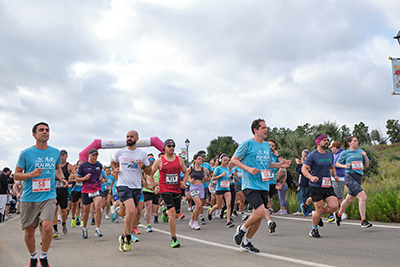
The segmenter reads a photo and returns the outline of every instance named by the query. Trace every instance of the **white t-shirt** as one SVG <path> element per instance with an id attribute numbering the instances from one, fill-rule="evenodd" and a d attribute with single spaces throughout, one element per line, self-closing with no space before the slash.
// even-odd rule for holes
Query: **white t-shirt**
<path id="1" fill-rule="evenodd" d="M 145 166 L 148 166 L 150 163 L 146 152 L 138 148 L 134 150 L 130 150 L 126 147 L 116 152 L 113 159 L 115 162 L 119 163 L 119 168 L 120 172 L 118 178 L 117 186 L 126 186 L 131 189 L 141 189 L 142 187 L 141 179 L 142 175 L 142 169 L 138 165 L 137 160 L 139 159 L 143 162 Z"/>

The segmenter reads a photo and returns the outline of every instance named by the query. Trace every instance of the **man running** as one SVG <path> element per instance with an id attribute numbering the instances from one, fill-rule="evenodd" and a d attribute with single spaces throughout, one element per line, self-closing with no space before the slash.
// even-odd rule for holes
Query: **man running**
<path id="1" fill-rule="evenodd" d="M 25 232 L 25 242 L 30 254 L 30 266 L 37 266 L 38 260 L 35 245 L 35 231 L 39 224 L 41 225 L 42 250 L 40 254 L 40 263 L 42 267 L 49 266 L 47 258 L 47 254 L 52 240 L 52 224 L 56 203 L 56 180 L 62 181 L 64 188 L 69 184 L 63 176 L 60 166 L 60 151 L 48 145 L 49 135 L 49 125 L 43 122 L 39 122 L 33 126 L 32 133 L 36 141 L 35 145 L 24 150 L 20 154 L 16 166 L 14 179 L 24 181 L 23 192 L 21 198 L 21 220 L 22 228 Z"/>
<path id="2" fill-rule="evenodd" d="M 138 148 L 136 143 L 139 139 L 138 132 L 133 130 L 129 130 L 126 136 L 126 147 L 116 152 L 112 161 L 111 162 L 111 167 L 117 177 L 117 190 L 120 201 L 123 205 L 115 210 L 111 217 L 112 223 L 120 216 L 126 216 L 124 222 L 124 233 L 119 238 L 119 250 L 122 252 L 132 250 L 132 242 L 131 233 L 135 224 L 135 221 L 139 220 L 137 212 L 137 208 L 142 192 L 142 170 L 146 175 L 151 175 L 151 169 L 147 154 L 146 152 Z"/>
<path id="3" fill-rule="evenodd" d="M 163 156 L 155 161 L 152 170 L 152 174 L 153 176 L 158 169 L 160 174 L 159 184 L 157 188 L 161 194 L 161 196 L 167 207 L 167 211 L 163 210 L 163 217 L 167 215 L 169 219 L 168 222 L 172 239 L 171 242 L 171 247 L 174 248 L 181 247 L 176 237 L 176 220 L 179 216 L 181 204 L 181 188 L 186 188 L 186 183 L 188 175 L 187 169 L 183 160 L 174 154 L 175 150 L 175 142 L 171 139 L 167 139 L 164 143 L 165 156 Z M 180 174 L 182 170 L 183 176 L 182 180 L 180 180 Z"/>
<path id="4" fill-rule="evenodd" d="M 254 235 L 258 229 L 267 211 L 269 185 L 268 181 L 271 175 L 269 169 L 278 168 L 288 168 L 292 161 L 283 159 L 277 163 L 271 162 L 272 158 L 272 154 L 269 143 L 263 140 L 267 137 L 268 129 L 263 119 L 258 119 L 252 122 L 251 129 L 254 137 L 243 142 L 237 149 L 232 158 L 232 162 L 239 168 L 243 170 L 242 177 L 242 189 L 247 201 L 253 208 L 253 213 L 243 225 L 239 225 L 233 239 L 237 245 L 241 245 L 241 249 L 254 253 L 258 253 L 259 249 L 255 248 L 251 242 Z M 246 239 L 242 239 L 246 234 Z"/>

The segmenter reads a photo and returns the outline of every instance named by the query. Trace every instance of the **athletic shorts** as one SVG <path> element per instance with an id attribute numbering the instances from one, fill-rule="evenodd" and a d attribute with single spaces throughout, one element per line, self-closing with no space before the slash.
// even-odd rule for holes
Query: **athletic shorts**
<path id="1" fill-rule="evenodd" d="M 85 205 L 90 205 L 93 201 L 93 199 L 97 197 L 101 197 L 101 190 L 98 190 L 98 191 L 90 193 L 82 193 L 82 204 Z"/>
<path id="2" fill-rule="evenodd" d="M 269 197 L 271 198 L 275 195 L 277 195 L 277 190 L 275 186 L 277 185 L 275 184 L 269 184 Z"/>
<path id="3" fill-rule="evenodd" d="M 332 181 L 332 186 L 334 189 L 335 195 L 339 198 L 344 198 L 344 191 L 345 181 L 341 181 L 337 182 L 336 181 Z"/>
<path id="4" fill-rule="evenodd" d="M 56 201 L 57 201 L 56 205 L 60 205 L 61 210 L 62 209 L 66 209 L 68 206 L 68 194 L 69 196 L 68 189 L 66 188 L 57 188 L 56 191 Z"/>
<path id="5" fill-rule="evenodd" d="M 237 193 L 241 191 L 242 191 L 242 189 L 241 185 L 235 184 L 234 183 L 234 188 L 236 193 Z"/>
<path id="6" fill-rule="evenodd" d="M 126 186 L 117 186 L 118 195 L 119 199 L 122 203 L 132 198 L 136 208 L 140 200 L 142 193 L 142 189 L 131 189 Z"/>
<path id="7" fill-rule="evenodd" d="M 336 197 L 333 187 L 327 188 L 317 187 L 309 186 L 309 192 L 313 202 L 317 202 L 325 199 L 331 196 L 335 196 Z"/>
<path id="8" fill-rule="evenodd" d="M 247 189 L 243 189 L 242 191 L 244 195 L 247 202 L 248 203 L 255 209 L 256 209 L 262 205 L 264 205 L 265 208 L 267 208 L 269 192 L 265 190 L 259 190 Z"/>
<path id="9" fill-rule="evenodd" d="M 56 199 L 49 199 L 42 202 L 20 202 L 20 215 L 22 230 L 24 230 L 28 227 L 38 228 L 39 222 L 47 220 L 49 221 L 53 221 L 56 205 Z"/>
<path id="10" fill-rule="evenodd" d="M 159 196 L 160 198 L 159 194 L 157 194 L 149 192 L 144 192 L 144 202 L 151 201 L 152 201 L 152 204 L 157 205 L 158 205 L 159 201 Z"/>
<path id="11" fill-rule="evenodd" d="M 71 199 L 72 203 L 74 203 L 78 202 L 82 195 L 81 191 L 72 191 L 71 194 Z"/>
<path id="12" fill-rule="evenodd" d="M 11 201 L 12 197 L 11 195 L 8 195 L 6 203 L 6 205 L 11 205 Z"/>
<path id="13" fill-rule="evenodd" d="M 361 187 L 362 175 L 361 175 L 357 173 L 349 174 L 351 173 L 346 173 L 345 176 L 345 183 L 348 188 L 348 194 L 354 197 L 356 197 L 359 193 L 363 191 L 363 190 Z"/>
<path id="14" fill-rule="evenodd" d="M 230 190 L 219 190 L 214 193 L 218 196 L 219 195 L 223 195 L 227 192 L 230 192 Z"/>
<path id="15" fill-rule="evenodd" d="M 102 198 L 104 198 L 108 196 L 110 194 L 111 195 L 110 191 L 106 190 L 108 191 L 102 191 L 102 195 L 101 193 Z"/>
<path id="16" fill-rule="evenodd" d="M 190 194 L 192 198 L 195 197 L 199 197 L 200 199 L 204 199 L 205 194 L 204 193 L 204 188 L 203 184 L 196 185 L 192 184 L 190 186 Z"/>
<path id="17" fill-rule="evenodd" d="M 181 194 L 177 193 L 165 192 L 160 194 L 162 195 L 161 196 L 164 201 L 165 205 L 166 205 L 168 210 L 172 208 L 175 208 L 176 213 L 180 213 L 181 198 Z"/>

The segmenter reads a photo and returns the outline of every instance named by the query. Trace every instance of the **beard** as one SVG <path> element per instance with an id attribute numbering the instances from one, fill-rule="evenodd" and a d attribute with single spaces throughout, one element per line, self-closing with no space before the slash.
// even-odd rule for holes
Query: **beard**
<path id="1" fill-rule="evenodd" d="M 132 146 L 136 144 L 136 139 L 135 141 L 129 140 L 126 141 L 127 146 Z"/>

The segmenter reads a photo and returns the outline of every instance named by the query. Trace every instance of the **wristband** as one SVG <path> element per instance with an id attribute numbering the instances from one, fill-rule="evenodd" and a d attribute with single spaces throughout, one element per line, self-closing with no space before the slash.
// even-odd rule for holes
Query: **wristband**
<path id="1" fill-rule="evenodd" d="M 140 168 L 143 170 L 147 167 L 144 165 L 145 166 Z"/>

